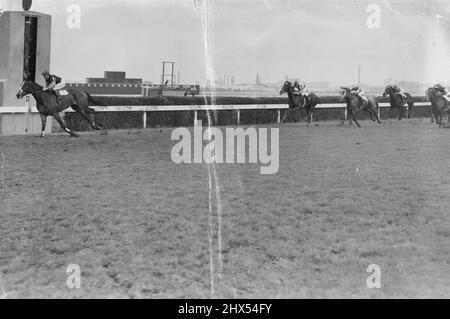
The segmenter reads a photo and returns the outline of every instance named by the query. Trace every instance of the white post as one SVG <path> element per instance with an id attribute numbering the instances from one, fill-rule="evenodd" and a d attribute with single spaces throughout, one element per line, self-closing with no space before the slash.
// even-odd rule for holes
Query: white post
<path id="1" fill-rule="evenodd" d="M 278 109 L 277 114 L 277 123 L 279 124 L 281 121 L 281 111 L 282 110 Z"/>
<path id="2" fill-rule="evenodd" d="M 197 110 L 195 110 L 194 113 L 194 127 L 197 126 Z"/>
<path id="3" fill-rule="evenodd" d="M 238 109 L 237 112 L 237 123 L 239 126 L 240 122 L 240 109 Z"/>
<path id="4" fill-rule="evenodd" d="M 347 121 L 348 119 L 347 105 L 344 110 L 344 121 Z"/>
<path id="5" fill-rule="evenodd" d="M 381 112 L 381 106 L 379 106 L 378 109 L 378 117 L 380 120 Z"/>
<path id="6" fill-rule="evenodd" d="M 145 110 L 143 113 L 143 128 L 146 129 L 147 125 L 147 113 Z"/>
<path id="7" fill-rule="evenodd" d="M 26 123 L 25 134 L 28 134 L 29 127 L 30 125 L 29 120 L 31 111 L 30 100 L 29 96 L 25 97 L 25 103 L 27 108 L 26 119 Z"/>

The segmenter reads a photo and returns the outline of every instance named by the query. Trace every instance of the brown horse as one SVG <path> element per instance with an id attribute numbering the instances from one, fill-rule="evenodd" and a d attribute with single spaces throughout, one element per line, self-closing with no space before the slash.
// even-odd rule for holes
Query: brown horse
<path id="1" fill-rule="evenodd" d="M 351 93 L 351 90 L 347 87 L 341 87 L 340 93 L 341 97 L 340 96 L 340 101 L 347 103 L 347 113 L 349 124 L 352 124 L 352 119 L 356 123 L 359 128 L 360 124 L 357 122 L 355 114 L 360 110 L 363 110 L 369 113 L 369 116 L 372 121 L 376 121 L 381 125 L 381 121 L 379 120 L 378 113 L 379 106 L 374 96 L 368 96 L 368 103 L 363 101 L 361 98 Z"/>
<path id="2" fill-rule="evenodd" d="M 449 112 L 448 111 L 450 106 L 450 102 L 443 97 L 441 93 L 437 91 L 434 87 L 429 87 L 425 93 L 426 96 L 426 100 L 431 102 L 431 107 L 436 123 L 440 128 L 442 125 L 442 119 L 444 115 Z"/>
<path id="3" fill-rule="evenodd" d="M 44 137 L 47 116 L 53 116 L 62 128 L 73 137 L 78 137 L 76 133 L 69 129 L 59 115 L 60 112 L 70 107 L 88 121 L 91 126 L 94 130 L 98 130 L 102 129 L 102 125 L 96 124 L 94 115 L 95 110 L 89 107 L 89 103 L 100 106 L 104 106 L 92 98 L 89 93 L 80 90 L 72 89 L 65 89 L 69 93 L 66 95 L 61 97 L 61 104 L 58 104 L 56 95 L 50 91 L 42 89 L 44 88 L 33 81 L 25 80 L 21 85 L 16 95 L 19 100 L 30 93 L 35 99 L 37 104 L 36 106 L 40 114 L 42 125 L 41 137 Z"/>
<path id="4" fill-rule="evenodd" d="M 394 90 L 393 86 L 389 85 L 385 88 L 385 90 L 382 97 L 384 97 L 389 95 L 390 99 L 390 106 L 391 106 L 390 110 L 397 109 L 398 109 L 398 119 L 401 120 L 402 118 L 402 113 L 405 107 L 407 107 L 408 113 L 408 119 L 409 117 L 409 111 L 412 110 L 412 109 L 414 105 L 414 101 L 412 97 L 409 93 L 404 93 L 406 97 L 403 96 L 399 93 L 394 91 Z"/>
<path id="5" fill-rule="evenodd" d="M 295 122 L 297 122 L 294 111 L 298 109 L 302 109 L 304 104 L 304 106 L 306 113 L 305 120 L 307 120 L 307 124 L 309 125 L 313 117 L 314 109 L 316 105 L 320 104 L 320 100 L 318 96 L 311 92 L 307 99 L 305 104 L 305 98 L 303 95 L 296 95 L 293 90 L 292 85 L 290 81 L 285 81 L 284 84 L 279 93 L 281 95 L 286 92 L 288 96 L 288 104 Z M 284 122 L 287 115 L 287 110 L 283 117 L 282 122 Z"/>

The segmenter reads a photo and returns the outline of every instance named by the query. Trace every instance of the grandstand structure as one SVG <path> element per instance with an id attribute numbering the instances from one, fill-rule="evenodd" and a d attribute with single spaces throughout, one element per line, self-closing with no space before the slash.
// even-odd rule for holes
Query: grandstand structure
<path id="1" fill-rule="evenodd" d="M 120 71 L 104 71 L 104 78 L 94 78 L 88 77 L 85 83 L 80 83 L 72 82 L 66 83 L 67 88 L 72 88 L 85 91 L 93 95 L 126 96 L 142 96 L 142 86 L 143 80 L 136 78 L 126 78 L 126 72 Z"/>

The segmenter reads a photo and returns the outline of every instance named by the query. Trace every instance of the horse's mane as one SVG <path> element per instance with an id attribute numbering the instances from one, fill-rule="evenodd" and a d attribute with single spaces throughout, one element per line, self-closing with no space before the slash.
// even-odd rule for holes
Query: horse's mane
<path id="1" fill-rule="evenodd" d="M 34 87 L 33 88 L 33 89 L 38 90 L 42 89 L 43 87 L 37 83 L 33 81 L 29 80 L 25 81 Z"/>
<path id="2" fill-rule="evenodd" d="M 425 92 L 426 94 L 430 94 L 431 92 L 436 93 L 437 90 L 433 87 L 429 87 Z"/>

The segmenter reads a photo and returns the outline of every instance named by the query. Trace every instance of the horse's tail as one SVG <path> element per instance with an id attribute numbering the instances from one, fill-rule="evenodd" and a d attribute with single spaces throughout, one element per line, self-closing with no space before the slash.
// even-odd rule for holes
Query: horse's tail
<path id="1" fill-rule="evenodd" d="M 380 107 L 378 101 L 377 102 L 375 98 L 375 104 L 377 115 L 377 117 L 379 113 L 380 115 Z"/>
<path id="2" fill-rule="evenodd" d="M 319 104 L 322 104 L 321 100 L 319 96 L 313 93 L 312 92 L 313 100 L 314 107 Z"/>
<path id="3" fill-rule="evenodd" d="M 105 104 L 94 99 L 89 93 L 85 92 L 84 92 L 86 95 L 88 99 L 88 103 L 89 101 L 90 103 L 95 105 L 98 106 L 106 108 L 106 105 Z"/>
<path id="4" fill-rule="evenodd" d="M 407 103 L 409 107 L 409 108 L 413 108 L 414 104 L 414 100 L 412 96 L 410 95 L 412 94 L 406 93 L 405 94 L 407 97 Z"/>

